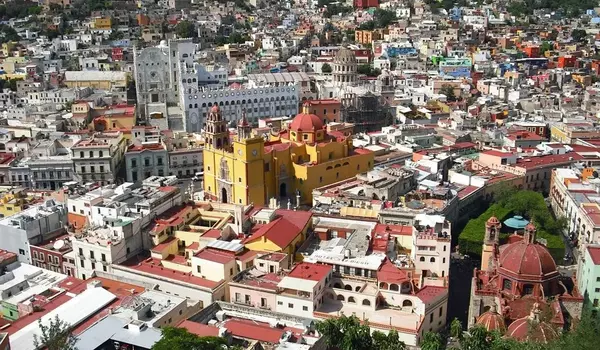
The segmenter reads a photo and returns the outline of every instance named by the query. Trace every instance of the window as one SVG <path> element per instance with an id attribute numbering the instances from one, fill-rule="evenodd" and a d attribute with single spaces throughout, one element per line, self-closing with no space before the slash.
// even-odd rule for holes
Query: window
<path id="1" fill-rule="evenodd" d="M 81 248 L 79 248 L 79 255 L 83 255 L 83 249 Z"/>
<path id="2" fill-rule="evenodd" d="M 239 301 L 241 300 L 241 296 L 240 293 L 235 293 L 235 301 Z"/>
<path id="3" fill-rule="evenodd" d="M 93 151 L 89 151 L 89 157 L 93 157 Z"/>
<path id="4" fill-rule="evenodd" d="M 131 161 L 131 165 L 134 169 L 137 165 L 137 163 L 136 159 L 132 159 Z"/>
<path id="5" fill-rule="evenodd" d="M 276 302 L 279 304 L 277 305 L 283 305 L 283 302 L 281 301 Z"/>
<path id="6" fill-rule="evenodd" d="M 504 290 L 508 290 L 512 289 L 512 281 L 511 281 L 507 279 L 506 278 L 503 282 L 503 288 Z"/>
<path id="7" fill-rule="evenodd" d="M 94 252 L 95 251 L 90 251 L 90 257 L 91 259 L 95 259 Z"/>
<path id="8" fill-rule="evenodd" d="M 441 317 L 443 312 L 443 307 L 440 307 L 439 312 L 439 317 Z"/>
<path id="9" fill-rule="evenodd" d="M 92 262 L 91 264 L 91 268 L 94 269 L 95 269 L 95 263 Z"/>
<path id="10" fill-rule="evenodd" d="M 199 264 L 197 267 L 197 273 L 201 273 L 201 267 Z"/>
<path id="11" fill-rule="evenodd" d="M 106 260 L 106 256 L 103 252 L 101 255 L 101 259 L 104 263 Z"/>
<path id="12" fill-rule="evenodd" d="M 80 265 L 81 267 L 85 267 L 84 262 L 84 261 L 82 258 L 80 261 Z"/>
<path id="13" fill-rule="evenodd" d="M 432 313 L 430 314 L 430 318 L 429 322 L 433 322 L 433 320 L 434 314 Z"/>
<path id="14" fill-rule="evenodd" d="M 103 157 L 103 151 L 99 151 L 99 157 Z"/>
<path id="15" fill-rule="evenodd" d="M 103 265 L 103 271 L 106 272 L 107 272 L 107 268 L 106 265 Z"/>
<path id="16" fill-rule="evenodd" d="M 270 170 L 270 163 L 265 163 L 264 166 L 264 170 L 265 172 L 269 172 Z"/>
<path id="17" fill-rule="evenodd" d="M 523 288 L 523 291 L 525 295 L 529 295 L 533 294 L 533 285 L 529 284 L 525 284 Z"/>
<path id="18" fill-rule="evenodd" d="M 288 308 L 293 308 L 294 307 L 292 303 L 288 303 Z"/>
<path id="19" fill-rule="evenodd" d="M 230 275 L 233 275 L 233 268 L 230 268 Z"/>
<path id="20" fill-rule="evenodd" d="M 307 306 L 303 306 L 303 311 L 308 311 L 308 307 Z"/>

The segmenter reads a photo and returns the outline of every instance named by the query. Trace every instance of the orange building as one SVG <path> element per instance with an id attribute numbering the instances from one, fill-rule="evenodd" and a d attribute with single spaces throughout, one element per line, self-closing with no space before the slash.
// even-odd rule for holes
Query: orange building
<path id="1" fill-rule="evenodd" d="M 308 107 L 311 113 L 317 116 L 322 119 L 325 124 L 329 122 L 336 122 L 340 121 L 340 114 L 341 102 L 334 99 L 323 99 L 321 100 L 309 100 L 304 104 L 308 104 Z"/>
<path id="2" fill-rule="evenodd" d="M 382 34 L 380 31 L 374 30 L 356 30 L 355 33 L 355 40 L 357 43 L 364 44 L 370 44 L 375 40 L 381 40 L 382 38 Z"/>

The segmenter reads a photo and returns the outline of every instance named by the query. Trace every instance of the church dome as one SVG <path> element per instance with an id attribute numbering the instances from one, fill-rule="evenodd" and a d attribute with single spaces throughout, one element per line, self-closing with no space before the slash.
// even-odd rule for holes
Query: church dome
<path id="1" fill-rule="evenodd" d="M 554 260 L 547 248 L 542 245 L 523 239 L 517 242 L 509 244 L 502 249 L 499 258 L 499 272 L 522 277 L 526 279 L 529 277 L 533 277 L 544 280 L 558 276 L 557 268 Z"/>
<path id="2" fill-rule="evenodd" d="M 354 52 L 346 47 L 341 47 L 337 52 L 334 58 L 333 62 L 339 64 L 356 64 L 356 57 Z"/>
<path id="3" fill-rule="evenodd" d="M 532 341 L 542 343 L 548 343 L 548 341 L 555 339 L 558 335 L 555 329 L 547 323 L 538 321 L 537 318 L 533 320 L 531 316 L 527 316 L 516 320 L 510 324 L 507 330 L 506 335 L 519 341 Z"/>
<path id="4" fill-rule="evenodd" d="M 496 312 L 495 308 L 492 309 L 482 314 L 477 318 L 476 324 L 483 326 L 486 330 L 490 331 L 497 330 L 503 332 L 507 329 L 503 318 L 500 314 Z"/>
<path id="5" fill-rule="evenodd" d="M 314 131 L 318 130 L 323 129 L 323 121 L 317 116 L 313 114 L 305 113 L 300 113 L 294 118 L 289 128 L 293 131 Z"/>

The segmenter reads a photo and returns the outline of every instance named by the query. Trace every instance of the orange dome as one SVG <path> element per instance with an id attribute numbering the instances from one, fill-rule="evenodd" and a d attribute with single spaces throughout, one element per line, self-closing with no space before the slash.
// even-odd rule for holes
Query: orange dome
<path id="1" fill-rule="evenodd" d="M 499 225 L 500 223 L 500 221 L 496 218 L 498 217 L 493 216 L 489 218 L 486 223 L 487 226 L 492 226 Z"/>
<path id="2" fill-rule="evenodd" d="M 499 265 L 498 269 L 500 273 L 508 274 L 521 277 L 524 279 L 531 277 L 544 280 L 553 278 L 559 275 L 556 266 L 555 262 L 547 248 L 540 244 L 527 242 L 526 240 L 521 240 L 517 242 L 509 244 L 501 249 L 499 260 Z"/>
<path id="3" fill-rule="evenodd" d="M 300 113 L 294 118 L 289 128 L 294 131 L 314 131 L 318 130 L 323 129 L 323 121 L 317 116 L 313 114 Z"/>
<path id="4" fill-rule="evenodd" d="M 498 330 L 502 332 L 506 331 L 506 326 L 503 318 L 500 314 L 496 312 L 494 307 L 494 309 L 486 312 L 480 315 L 477 319 L 476 324 L 484 327 L 489 331 Z"/>
<path id="5" fill-rule="evenodd" d="M 556 331 L 551 326 L 546 323 L 535 320 L 528 316 L 516 320 L 509 325 L 506 335 L 520 341 L 533 341 L 542 343 L 546 343 L 550 340 L 555 339 L 558 335 Z"/>

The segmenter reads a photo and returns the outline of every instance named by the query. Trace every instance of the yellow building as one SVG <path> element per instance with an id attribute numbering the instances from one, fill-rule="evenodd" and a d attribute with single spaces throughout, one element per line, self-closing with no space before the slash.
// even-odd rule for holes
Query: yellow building
<path id="1" fill-rule="evenodd" d="M 7 217 L 18 213 L 26 209 L 28 205 L 31 201 L 31 199 L 28 199 L 23 189 L 18 189 L 5 192 L 0 200 L 0 217 Z"/>
<path id="2" fill-rule="evenodd" d="M 208 115 L 205 135 L 204 164 L 204 190 L 212 199 L 227 203 L 265 205 L 270 198 L 288 198 L 301 204 L 309 204 L 312 200 L 312 192 L 314 188 L 341 181 L 372 169 L 374 162 L 374 154 L 370 151 L 353 147 L 350 135 L 339 132 L 327 132 L 323 127 L 323 121 L 315 115 L 308 112 L 308 106 L 304 106 L 304 111 L 296 116 L 292 122 L 289 129 L 280 133 L 267 142 L 260 136 L 253 136 L 245 115 L 241 118 L 236 137 L 231 143 L 228 129 L 218 106 L 214 106 Z"/>
<path id="3" fill-rule="evenodd" d="M 253 251 L 266 252 L 277 252 L 286 253 L 288 257 L 290 266 L 292 265 L 298 248 L 305 240 L 309 229 L 312 229 L 312 213 L 308 211 L 278 209 L 276 210 L 263 208 L 252 216 L 251 220 L 254 224 L 249 233 L 250 234 L 243 242 L 246 248 Z M 295 260 L 301 260 L 301 256 L 297 256 Z"/>
<path id="4" fill-rule="evenodd" d="M 126 88 L 128 79 L 127 72 L 115 71 L 66 71 L 64 83 L 68 88 L 75 88 L 79 87 L 82 88 L 89 87 L 94 89 L 111 90 L 114 88 Z"/>
<path id="5" fill-rule="evenodd" d="M 112 21 L 110 17 L 98 17 L 93 19 L 93 28 L 95 29 L 108 30 L 112 28 Z"/>

